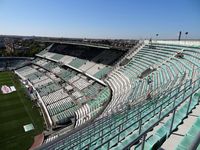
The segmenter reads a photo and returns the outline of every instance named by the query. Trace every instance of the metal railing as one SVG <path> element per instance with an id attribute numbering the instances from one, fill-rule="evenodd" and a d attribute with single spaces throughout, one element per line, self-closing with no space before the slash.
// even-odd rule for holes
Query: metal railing
<path id="1" fill-rule="evenodd" d="M 92 143 L 94 143 L 100 139 L 102 139 L 105 134 L 102 134 L 105 127 L 109 128 L 110 126 L 110 130 L 107 134 L 112 133 L 113 130 L 118 129 L 118 133 L 109 140 L 105 142 L 103 142 L 97 147 L 95 148 L 99 148 L 103 145 L 110 142 L 113 138 L 117 137 L 119 139 L 120 134 L 127 129 L 123 129 L 124 124 L 125 124 L 132 118 L 128 118 L 127 116 L 130 111 L 131 110 L 140 110 L 132 117 L 141 116 L 139 113 L 141 114 L 143 110 L 142 104 L 139 104 L 132 107 L 133 108 L 127 107 L 126 107 L 124 111 L 123 109 L 119 112 L 115 113 L 112 117 L 108 116 L 100 119 L 94 122 L 90 125 L 71 135 L 59 137 L 57 140 L 51 142 L 46 145 L 42 146 L 42 148 L 47 149 L 52 149 L 61 145 L 66 145 L 63 147 L 68 147 L 72 148 L 78 146 L 80 146 L 83 141 L 89 140 L 90 144 L 80 148 L 88 148 L 90 147 Z M 195 92 L 200 88 L 200 79 L 196 79 L 193 83 L 192 80 L 185 82 L 184 85 L 183 85 L 179 85 L 179 87 L 174 89 L 174 88 L 167 92 L 162 95 L 170 97 L 167 99 L 173 99 L 174 104 L 175 103 L 177 98 L 178 97 L 182 96 L 182 100 L 177 104 L 179 105 L 175 105 L 173 109 L 168 112 L 154 124 L 152 124 L 152 126 L 148 128 L 144 131 L 140 130 L 142 129 L 142 125 L 140 122 L 139 131 L 141 132 L 136 139 L 135 139 L 131 142 L 127 148 L 128 148 L 134 143 L 143 137 L 143 140 L 145 140 L 144 135 L 166 116 L 173 111 L 190 97 Z M 113 129 L 111 129 L 112 124 L 113 125 L 117 123 L 112 119 L 115 115 L 119 115 L 120 113 L 123 117 L 123 118 L 127 117 L 127 119 L 122 123 L 118 125 Z M 160 112 L 158 113 L 162 113 L 162 107 L 165 103 L 169 103 L 166 101 L 157 107 L 156 104 L 160 98 L 157 98 L 157 100 L 154 99 L 155 108 L 160 108 Z M 92 137 L 97 133 L 93 133 L 94 131 L 98 131 L 99 135 L 103 135 L 97 139 L 93 141 Z M 130 126 L 139 122 L 143 119 L 146 115 L 141 117 L 131 124 Z M 153 101 L 149 101 L 145 103 L 147 104 L 146 105 L 150 103 Z M 191 90 L 187 96 L 186 93 L 190 90 Z M 181 86 L 185 86 L 184 87 L 181 91 Z M 150 112 L 151 113 L 156 110 L 155 109 Z M 176 95 L 172 93 L 175 91 Z M 85 136 L 88 135 L 89 137 Z"/>

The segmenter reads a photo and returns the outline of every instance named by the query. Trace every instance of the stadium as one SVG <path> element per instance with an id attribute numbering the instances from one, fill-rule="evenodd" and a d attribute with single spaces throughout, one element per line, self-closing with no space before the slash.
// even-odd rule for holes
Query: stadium
<path id="1" fill-rule="evenodd" d="M 39 53 L 36 54 L 34 58 L 0 58 L 0 85 L 1 89 L 0 98 L 0 135 L 0 145 L 2 149 L 6 149 L 69 150 L 109 150 L 107 149 L 116 150 L 129 149 L 133 150 L 168 149 L 184 150 L 191 149 L 200 149 L 200 47 L 200 41 L 196 40 L 112 40 L 108 41 L 104 40 L 86 40 L 80 41 L 77 40 L 65 42 L 61 41 L 46 41 L 52 43 Z"/>

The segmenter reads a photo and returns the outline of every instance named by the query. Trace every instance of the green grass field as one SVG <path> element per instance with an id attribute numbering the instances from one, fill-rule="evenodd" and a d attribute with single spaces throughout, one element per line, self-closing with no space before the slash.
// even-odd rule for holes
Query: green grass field
<path id="1" fill-rule="evenodd" d="M 0 149 L 3 150 L 24 150 L 29 148 L 32 144 L 34 140 L 34 136 L 41 133 L 43 130 L 43 120 L 42 115 L 41 117 L 38 110 L 36 107 L 32 108 L 33 104 L 30 100 L 30 98 L 28 97 L 24 88 L 19 81 L 17 77 L 17 76 L 10 72 L 0 72 L 0 87 L 3 85 L 14 86 L 16 86 L 15 87 L 17 91 L 9 94 L 2 94 L 0 91 Z M 31 123 L 33 124 L 35 129 L 31 131 L 27 132 L 24 132 L 23 126 L 30 123 Z"/>

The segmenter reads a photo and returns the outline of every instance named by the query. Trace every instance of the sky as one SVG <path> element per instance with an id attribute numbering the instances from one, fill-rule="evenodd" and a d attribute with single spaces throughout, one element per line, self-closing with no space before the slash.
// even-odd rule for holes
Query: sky
<path id="1" fill-rule="evenodd" d="M 159 34 L 158 38 L 177 38 L 179 30 L 180 31 L 189 33 L 187 38 L 200 39 L 200 0 L 0 0 L 0 35 L 12 35 L 39 36 L 62 37 L 85 38 L 118 38 L 135 39 L 156 38 L 156 34 Z M 182 37 L 185 37 L 184 33 Z"/>

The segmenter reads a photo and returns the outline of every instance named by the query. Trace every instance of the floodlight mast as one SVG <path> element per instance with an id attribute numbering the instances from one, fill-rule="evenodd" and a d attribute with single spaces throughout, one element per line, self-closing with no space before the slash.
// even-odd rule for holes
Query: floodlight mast
<path id="1" fill-rule="evenodd" d="M 188 32 L 185 32 L 185 38 L 187 41 L 187 38 Z"/>
<path id="2" fill-rule="evenodd" d="M 181 32 L 180 30 L 178 40 L 179 42 L 181 39 L 182 30 Z"/>
<path id="3" fill-rule="evenodd" d="M 159 34 L 157 32 L 156 37 L 156 41 L 157 43 L 158 39 Z"/>

